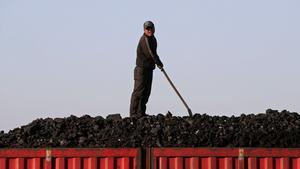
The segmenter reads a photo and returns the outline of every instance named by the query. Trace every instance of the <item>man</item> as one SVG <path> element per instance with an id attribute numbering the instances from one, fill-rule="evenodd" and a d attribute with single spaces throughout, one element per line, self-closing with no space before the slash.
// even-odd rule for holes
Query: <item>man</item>
<path id="1" fill-rule="evenodd" d="M 144 28 L 144 34 L 140 39 L 137 47 L 137 51 L 136 66 L 134 70 L 134 87 L 133 92 L 131 98 L 130 113 L 130 117 L 140 117 L 145 116 L 146 109 L 146 105 L 148 101 L 151 91 L 153 72 L 155 68 L 155 63 L 158 68 L 162 69 L 163 65 L 159 58 L 156 51 L 157 47 L 157 43 L 156 39 L 154 35 L 155 29 L 153 22 L 149 21 L 146 21 L 143 26 Z"/>

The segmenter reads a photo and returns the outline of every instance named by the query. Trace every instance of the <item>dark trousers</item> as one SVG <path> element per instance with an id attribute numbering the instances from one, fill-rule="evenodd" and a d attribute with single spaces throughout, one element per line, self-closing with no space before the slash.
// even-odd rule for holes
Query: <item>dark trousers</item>
<path id="1" fill-rule="evenodd" d="M 130 112 L 130 117 L 141 117 L 145 115 L 146 109 L 146 105 L 148 101 L 151 91 L 152 82 L 153 74 L 153 70 L 149 69 L 144 69 L 140 67 L 136 66 L 134 70 L 134 87 L 133 92 L 131 97 Z"/>

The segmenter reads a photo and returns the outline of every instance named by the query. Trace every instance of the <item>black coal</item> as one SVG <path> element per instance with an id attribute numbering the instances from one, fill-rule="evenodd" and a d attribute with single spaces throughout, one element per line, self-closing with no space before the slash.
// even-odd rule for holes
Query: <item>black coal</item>
<path id="1" fill-rule="evenodd" d="M 173 116 L 170 112 L 165 115 L 159 114 L 155 116 L 147 116 L 140 118 L 123 118 L 118 114 L 109 115 L 105 120 L 102 116 L 93 117 L 87 115 L 80 117 L 72 116 L 65 118 L 55 118 L 37 119 L 26 125 L 12 130 L 7 133 L 0 131 L 0 147 L 22 148 L 47 147 L 296 147 L 300 148 L 300 114 L 284 110 L 280 112 L 276 110 L 267 109 L 266 113 L 243 115 L 238 117 L 214 116 L 196 114 L 192 117 L 179 117 Z"/>

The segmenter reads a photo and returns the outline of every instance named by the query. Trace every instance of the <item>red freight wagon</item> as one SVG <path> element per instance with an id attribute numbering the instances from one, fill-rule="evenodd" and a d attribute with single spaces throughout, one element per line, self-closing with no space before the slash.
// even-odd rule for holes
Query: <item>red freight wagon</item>
<path id="1" fill-rule="evenodd" d="M 88 148 L 77 148 L 55 149 L 57 148 L 49 149 L 40 149 L 42 148 L 35 149 L 0 149 L 0 169 L 140 169 L 140 149 L 136 148 Z"/>
<path id="2" fill-rule="evenodd" d="M 150 148 L 146 149 L 132 148 L 59 148 L 45 149 L 41 148 L 35 149 L 0 149 L 0 169 L 300 169 L 300 149 L 278 148 Z"/>
<path id="3" fill-rule="evenodd" d="M 153 148 L 155 149 L 148 150 L 152 161 L 150 164 L 153 169 L 300 169 L 300 149 L 276 148 Z"/>

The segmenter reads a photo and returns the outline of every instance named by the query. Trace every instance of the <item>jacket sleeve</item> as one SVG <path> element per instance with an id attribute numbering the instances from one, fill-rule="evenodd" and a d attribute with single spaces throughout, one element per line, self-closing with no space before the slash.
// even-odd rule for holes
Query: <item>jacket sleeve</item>
<path id="1" fill-rule="evenodd" d="M 157 48 L 157 43 L 155 38 L 155 43 L 152 49 L 151 49 L 149 41 L 147 37 L 145 37 L 145 41 L 147 49 L 154 61 L 156 65 L 160 66 L 164 66 L 163 65 L 158 55 L 156 50 Z"/>

